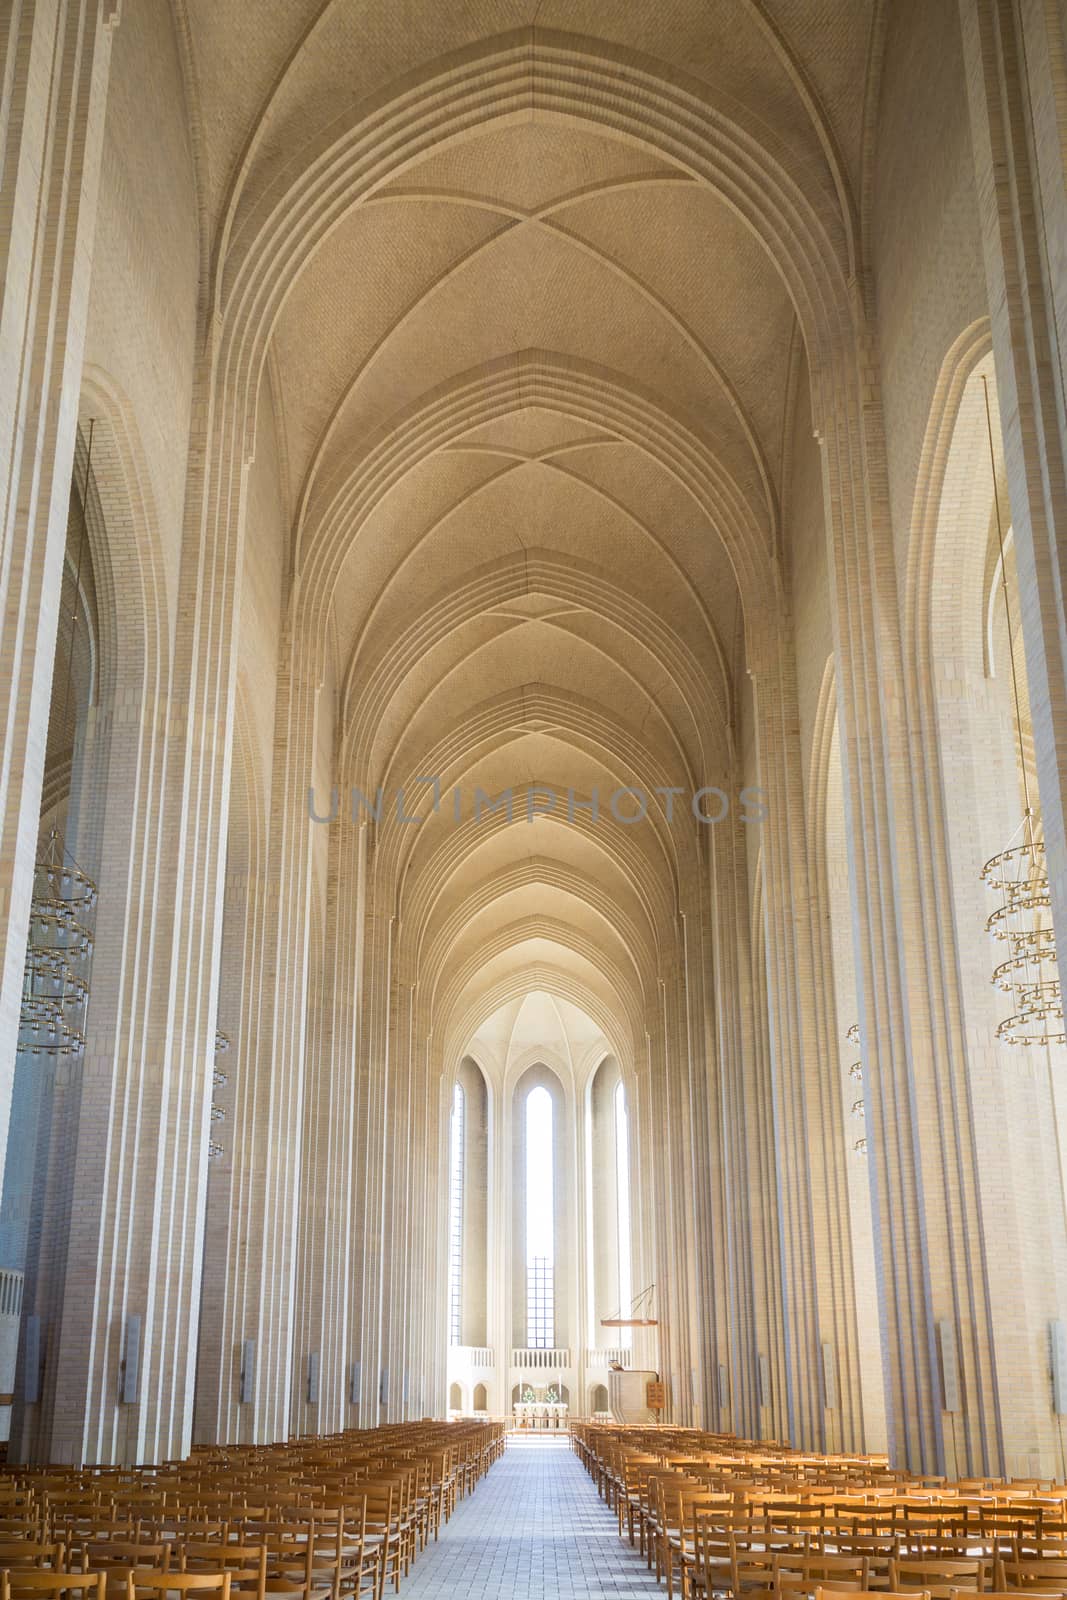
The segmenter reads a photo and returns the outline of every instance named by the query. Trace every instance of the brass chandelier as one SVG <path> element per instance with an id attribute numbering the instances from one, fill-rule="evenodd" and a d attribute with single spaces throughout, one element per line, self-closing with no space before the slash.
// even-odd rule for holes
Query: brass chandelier
<path id="1" fill-rule="evenodd" d="M 85 1016 L 89 995 L 89 973 L 93 944 L 91 917 L 97 902 L 97 885 L 66 851 L 60 832 L 53 826 L 43 856 L 35 863 L 18 1038 L 18 1051 L 35 1057 L 80 1058 L 85 1050 Z M 95 422 L 90 420 L 70 636 L 61 728 L 66 730 L 71 694 L 74 650 L 81 590 L 81 575 L 87 528 L 87 510 Z"/>
<path id="2" fill-rule="evenodd" d="M 66 856 L 57 829 L 52 829 L 44 857 L 35 864 L 18 1042 L 18 1050 L 36 1056 L 81 1056 L 85 1048 L 84 1020 L 89 991 L 88 973 L 94 940 L 87 920 L 96 905 L 97 885 Z"/>
<path id="3" fill-rule="evenodd" d="M 992 983 L 1012 998 L 1012 1012 L 996 1026 L 997 1039 L 1026 1047 L 1067 1043 L 1053 923 L 1045 844 L 1039 836 L 1035 808 L 1032 803 L 1023 742 L 1020 692 L 1012 633 L 1002 520 L 997 484 L 988 383 L 983 375 L 987 429 L 1015 719 L 1024 808 L 1023 820 L 1006 848 L 984 863 L 980 879 L 1000 897 L 1000 903 L 986 921 L 987 932 L 1006 948 L 1006 956 L 993 971 Z"/>

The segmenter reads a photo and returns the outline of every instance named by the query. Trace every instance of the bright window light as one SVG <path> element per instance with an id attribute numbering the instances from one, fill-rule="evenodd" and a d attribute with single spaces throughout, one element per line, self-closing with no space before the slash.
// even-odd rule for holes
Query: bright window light
<path id="1" fill-rule="evenodd" d="M 449 1343 L 454 1346 L 462 1344 L 462 1247 L 463 1225 L 464 1099 L 463 1088 L 457 1083 L 454 1092 L 450 1126 L 450 1205 L 449 1228 Z"/>
<path id="2" fill-rule="evenodd" d="M 539 1087 L 530 1091 L 526 1099 L 526 1252 L 527 1274 L 527 1348 L 554 1348 L 554 1260 L 553 1109 L 551 1096 L 545 1088 Z"/>
<path id="3" fill-rule="evenodd" d="M 628 1117 L 623 1082 L 619 1080 L 614 1095 L 616 1155 L 619 1299 L 623 1317 L 627 1315 L 633 1299 L 632 1285 L 630 1196 Z M 630 1346 L 632 1339 L 632 1330 L 624 1328 L 621 1332 L 624 1346 Z"/>

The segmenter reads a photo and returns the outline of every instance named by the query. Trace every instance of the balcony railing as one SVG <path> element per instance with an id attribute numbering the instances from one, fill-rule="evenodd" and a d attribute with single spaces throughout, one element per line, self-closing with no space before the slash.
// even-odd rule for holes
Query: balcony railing
<path id="1" fill-rule="evenodd" d="M 511 1363 L 512 1367 L 542 1370 L 558 1370 L 570 1367 L 570 1350 L 561 1348 L 553 1349 L 521 1348 L 512 1350 Z"/>
<path id="2" fill-rule="evenodd" d="M 585 1360 L 587 1367 L 607 1368 L 614 1364 L 624 1368 L 629 1368 L 632 1356 L 632 1352 L 628 1349 L 620 1347 L 613 1348 L 588 1348 L 585 1353 Z"/>
<path id="3" fill-rule="evenodd" d="M 467 1366 L 474 1368 L 486 1368 L 495 1366 L 494 1351 L 488 1347 L 472 1347 L 457 1345 L 449 1347 L 449 1357 L 455 1364 Z"/>

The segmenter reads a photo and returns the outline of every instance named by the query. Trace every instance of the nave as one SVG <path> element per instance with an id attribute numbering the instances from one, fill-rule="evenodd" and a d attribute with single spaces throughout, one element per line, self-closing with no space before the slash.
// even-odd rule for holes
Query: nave
<path id="1" fill-rule="evenodd" d="M 617 1417 L 612 1380 L 653 1383 L 669 1427 L 866 1457 L 933 1479 L 1067 1478 L 1067 1023 L 1056 950 L 1067 947 L 1067 536 L 1067 29 L 1063 0 L 88 0 L 9 0 L 0 22 L 0 1447 L 12 1468 L 149 1472 L 217 1450 L 315 1451 L 381 1429 Z M 515 1453 L 484 1492 L 547 1505 L 572 1463 Z"/>
<path id="2" fill-rule="evenodd" d="M 436 1544 L 430 1545 L 403 1589 L 403 1600 L 437 1597 L 442 1600 L 538 1599 L 542 1596 L 570 1600 L 597 1600 L 603 1596 L 652 1596 L 663 1592 L 638 1552 L 619 1539 L 617 1529 L 565 1437 L 538 1439 L 512 1435 L 504 1454 L 475 1493 L 460 1505 Z"/>

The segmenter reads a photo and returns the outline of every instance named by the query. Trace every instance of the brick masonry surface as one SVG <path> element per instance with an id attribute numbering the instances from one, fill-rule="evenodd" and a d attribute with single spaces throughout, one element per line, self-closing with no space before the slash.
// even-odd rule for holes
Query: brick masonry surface
<path id="1" fill-rule="evenodd" d="M 660 1592 L 642 1557 L 618 1536 L 614 1515 L 604 1506 L 578 1460 L 562 1441 L 541 1443 L 511 1442 L 502 1460 L 458 1508 L 436 1545 L 427 1546 L 402 1589 L 405 1600 L 418 1596 L 451 1597 L 547 1597 L 551 1600 L 588 1600 L 600 1596 L 651 1596 Z"/>

